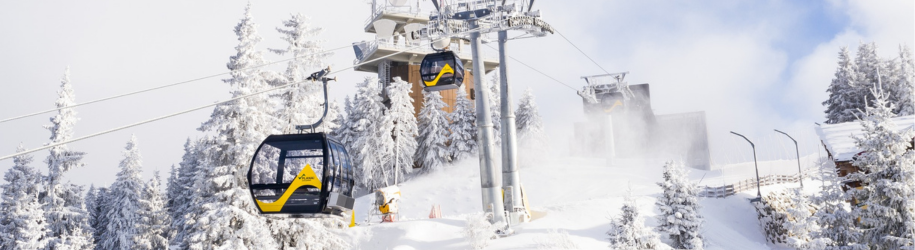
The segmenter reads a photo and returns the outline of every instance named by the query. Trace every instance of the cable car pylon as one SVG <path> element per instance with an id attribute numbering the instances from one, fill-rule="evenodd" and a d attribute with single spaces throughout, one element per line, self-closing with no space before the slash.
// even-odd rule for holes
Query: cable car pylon
<path id="1" fill-rule="evenodd" d="M 496 224 L 505 223 L 506 227 L 496 232 L 503 236 L 513 234 L 510 224 L 528 221 L 530 217 L 524 199 L 517 162 L 516 128 L 510 100 L 510 88 L 506 63 L 507 30 L 517 30 L 526 32 L 529 37 L 539 37 L 554 32 L 551 26 L 540 18 L 540 12 L 530 10 L 534 1 L 505 1 L 485 0 L 483 1 L 454 1 L 449 4 L 435 4 L 438 14 L 429 18 L 437 21 L 436 26 L 426 28 L 425 33 L 431 40 L 436 41 L 464 29 L 479 30 L 470 33 L 469 37 L 471 49 L 476 101 L 478 136 L 481 142 L 479 155 L 480 159 L 482 202 L 484 212 L 492 212 L 491 223 Z M 502 167 L 501 172 L 493 161 L 492 123 L 491 119 L 489 95 L 485 94 L 484 89 L 488 89 L 487 84 L 483 79 L 483 63 L 479 51 L 481 34 L 498 32 L 499 36 L 501 101 L 502 125 Z M 427 67 L 425 57 L 420 71 L 443 75 L 443 69 Z M 431 62 L 448 60 L 434 57 L 428 59 Z M 453 25 L 464 21 L 467 25 Z M 426 90 L 435 91 L 430 89 L 427 82 Z M 439 54 L 429 54 L 427 58 Z"/>

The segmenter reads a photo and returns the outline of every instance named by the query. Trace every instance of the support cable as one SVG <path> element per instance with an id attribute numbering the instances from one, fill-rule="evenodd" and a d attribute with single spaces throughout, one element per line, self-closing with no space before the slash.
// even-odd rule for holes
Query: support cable
<path id="1" fill-rule="evenodd" d="M 578 90 L 563 82 L 546 74 L 535 68 L 513 57 L 514 56 L 507 55 L 509 58 L 519 63 L 528 68 L 537 72 L 542 75 L 555 81 L 573 90 L 574 91 L 578 91 Z M 495 48 L 488 44 L 486 44 L 486 46 L 494 50 L 498 51 L 499 50 Z"/>
<path id="2" fill-rule="evenodd" d="M 577 46 L 573 43 L 558 30 L 555 29 L 555 27 L 554 27 L 554 31 L 558 34 L 566 41 L 571 45 L 574 47 L 582 54 L 586 57 L 593 63 L 607 74 L 611 74 L 593 59 L 584 52 Z"/>
<path id="3" fill-rule="evenodd" d="M 40 147 L 24 151 L 1 157 L 0 160 L 3 160 L 18 156 L 35 152 L 46 149 L 71 143 L 114 132 L 125 129 L 165 119 L 203 109 L 235 101 L 249 97 L 262 94 L 268 92 L 277 90 L 306 82 L 307 81 L 300 81 L 277 86 L 272 88 L 222 101 L 182 111 L 143 121 L 108 130 L 80 137 L 62 142 L 50 144 Z M 338 70 L 330 72 L 326 76 L 332 75 L 342 71 L 354 68 L 362 65 L 371 63 L 410 51 L 419 48 L 430 45 L 428 44 L 418 44 L 418 45 L 406 48 L 391 54 L 357 64 Z M 469 30 L 458 34 L 474 32 L 480 29 Z"/>
<path id="4" fill-rule="evenodd" d="M 229 71 L 184 81 L 158 86 L 150 88 L 116 95 L 63 107 L 45 110 L 0 120 L 0 123 L 11 121 L 34 116 L 42 114 L 85 105 L 119 98 L 151 91 L 175 86 L 198 81 L 232 73 Z M 271 65 L 289 61 L 302 57 L 303 57 L 326 53 L 346 48 L 352 47 L 352 45 L 349 45 L 307 54 L 274 62 L 267 63 L 246 68 L 239 70 L 252 69 Z M 368 42 L 367 40 L 360 43 Z"/>

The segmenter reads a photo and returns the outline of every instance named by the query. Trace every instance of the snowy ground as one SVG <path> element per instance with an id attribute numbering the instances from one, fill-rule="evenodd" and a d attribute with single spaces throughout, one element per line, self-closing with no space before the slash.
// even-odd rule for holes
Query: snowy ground
<path id="1" fill-rule="evenodd" d="M 537 166 L 521 167 L 521 177 L 529 197 L 534 219 L 530 222 L 514 226 L 515 234 L 509 237 L 493 240 L 487 249 L 536 249 L 536 240 L 544 238 L 550 229 L 559 229 L 568 233 L 573 241 L 583 249 L 607 249 L 608 243 L 604 234 L 609 228 L 610 217 L 618 214 L 625 195 L 629 192 L 635 197 L 648 227 L 657 225 L 653 217 L 656 213 L 654 202 L 661 189 L 655 184 L 661 179 L 662 161 L 619 160 L 609 167 L 602 159 L 564 158 L 560 160 L 548 160 Z M 357 220 L 361 225 L 345 231 L 356 249 L 471 249 L 461 233 L 466 215 L 481 211 L 479 170 L 476 157 L 432 174 L 417 177 L 401 185 L 402 198 L 399 222 L 378 224 L 377 217 L 370 226 L 364 223 L 372 196 L 358 197 L 356 204 Z M 708 249 L 782 249 L 766 243 L 754 210 L 748 200 L 757 194 L 752 190 L 723 199 L 703 198 L 701 210 L 706 219 L 703 235 Z M 692 170 L 690 177 L 695 181 L 713 174 L 715 179 L 746 179 L 754 176 L 746 171 L 707 171 Z M 427 219 L 433 203 L 441 205 L 443 219 Z M 773 171 L 789 171 L 781 169 L 797 169 L 795 160 L 782 164 L 772 163 Z M 794 187 L 798 184 L 786 184 L 763 187 L 763 191 Z M 820 183 L 807 179 L 807 192 L 814 192 Z"/>

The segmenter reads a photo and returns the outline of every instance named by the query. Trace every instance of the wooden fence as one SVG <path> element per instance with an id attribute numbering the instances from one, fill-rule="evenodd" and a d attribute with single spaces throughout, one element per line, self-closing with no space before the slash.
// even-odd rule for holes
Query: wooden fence
<path id="1" fill-rule="evenodd" d="M 700 186 L 698 197 L 720 198 L 724 198 L 739 192 L 740 192 L 757 188 L 756 178 L 750 178 L 736 183 L 722 186 L 711 187 L 709 186 Z M 771 175 L 760 177 L 759 185 L 764 186 L 787 183 L 794 183 L 798 182 L 799 174 L 795 174 L 793 175 Z M 808 176 L 810 171 L 804 171 L 804 176 Z"/>

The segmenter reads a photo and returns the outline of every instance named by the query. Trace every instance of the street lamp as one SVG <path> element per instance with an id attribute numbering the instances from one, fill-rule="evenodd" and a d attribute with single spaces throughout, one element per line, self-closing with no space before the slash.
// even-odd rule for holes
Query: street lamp
<path id="1" fill-rule="evenodd" d="M 794 143 L 796 147 L 796 153 L 798 165 L 799 176 L 799 180 L 801 188 L 803 189 L 803 183 L 802 178 L 803 180 L 803 175 L 801 171 L 801 167 L 799 157 L 799 153 L 798 144 L 796 140 L 785 132 L 774 129 L 774 131 L 785 135 L 789 137 Z"/>
<path id="2" fill-rule="evenodd" d="M 747 141 L 751 146 L 753 150 L 754 160 L 754 164 L 756 172 L 757 184 L 758 193 L 757 194 L 757 198 L 749 200 L 752 202 L 757 202 L 761 201 L 761 196 L 760 181 L 758 171 L 758 167 L 755 148 L 755 144 L 744 136 L 735 132 L 731 131 L 730 133 L 741 137 Z"/>

